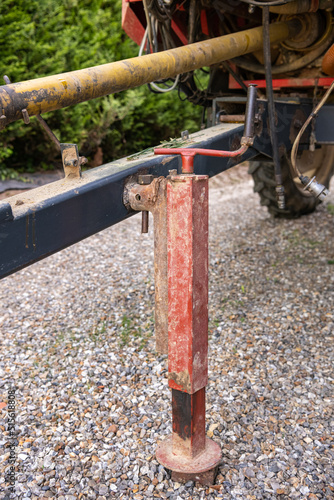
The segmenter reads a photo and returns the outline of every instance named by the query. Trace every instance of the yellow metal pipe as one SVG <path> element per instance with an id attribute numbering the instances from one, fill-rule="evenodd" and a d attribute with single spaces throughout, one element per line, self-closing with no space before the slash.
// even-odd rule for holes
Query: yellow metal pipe
<path id="1" fill-rule="evenodd" d="M 9 123 L 22 118 L 22 110 L 26 109 L 30 116 L 66 107 L 74 104 L 139 86 L 154 81 L 171 77 L 203 67 L 218 63 L 245 54 L 260 50 L 263 44 L 263 33 L 262 26 L 247 30 L 161 52 L 75 71 L 2 86 L 0 88 L 0 124 L 4 126 Z M 296 34 L 298 27 L 293 21 L 275 23 L 270 26 L 270 35 L 271 43 L 283 41 Z"/>

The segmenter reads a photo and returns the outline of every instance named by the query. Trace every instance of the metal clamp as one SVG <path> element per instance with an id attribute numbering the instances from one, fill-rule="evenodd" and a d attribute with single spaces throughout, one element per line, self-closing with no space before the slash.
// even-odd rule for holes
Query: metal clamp
<path id="1" fill-rule="evenodd" d="M 88 159 L 79 156 L 78 148 L 76 144 L 61 143 L 60 146 L 61 153 L 63 165 L 65 176 L 65 178 L 81 178 L 81 165 L 86 163 Z"/>
<path id="2" fill-rule="evenodd" d="M 60 142 L 41 115 L 36 115 L 37 119 L 57 148 L 61 154 L 65 174 L 65 178 L 81 178 L 81 166 L 89 161 L 84 157 L 79 156 L 77 145 L 73 144 L 61 144 Z M 0 118 L 0 131 L 6 126 L 6 119 L 5 112 L 3 109 Z M 27 109 L 22 109 L 22 115 L 24 123 L 29 125 L 30 119 Z M 4 80 L 7 85 L 12 83 L 8 76 L 4 75 Z"/>
<path id="3" fill-rule="evenodd" d="M 149 223 L 149 211 L 145 210 L 142 210 L 142 223 L 141 232 L 142 234 L 146 234 L 148 233 Z M 148 185 L 152 183 L 153 179 L 153 175 L 149 174 L 142 174 L 138 176 L 138 181 L 139 185 Z"/>

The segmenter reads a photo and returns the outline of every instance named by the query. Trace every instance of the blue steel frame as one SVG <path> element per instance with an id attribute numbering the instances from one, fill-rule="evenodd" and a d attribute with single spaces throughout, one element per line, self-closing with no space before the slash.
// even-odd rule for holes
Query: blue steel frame
<path id="1" fill-rule="evenodd" d="M 168 176 L 169 170 L 176 169 L 180 170 L 180 158 L 172 156 L 139 155 L 135 160 L 123 159 L 107 164 L 84 173 L 82 178 L 76 180 L 64 179 L 10 198 L 0 202 L 0 279 L 129 217 L 135 213 L 126 207 L 123 200 L 124 187 L 128 178 L 133 178 L 140 173 L 148 173 L 157 176 Z M 196 156 L 194 165 L 195 173 L 213 176 L 234 166 L 243 161 L 253 159 L 260 155 L 271 157 L 271 147 L 267 127 L 266 101 L 259 101 L 259 112 L 261 120 L 253 146 L 238 160 L 233 159 Z M 208 149 L 225 150 L 238 149 L 243 132 L 243 125 L 231 124 L 222 124 L 191 135 L 188 146 Z M 311 110 L 311 103 L 289 102 L 280 101 L 276 103 L 278 121 L 277 126 L 281 154 L 290 151 L 299 126 L 294 117 L 304 115 L 306 119 Z M 328 130 L 319 117 L 316 131 L 319 144 L 323 134 L 328 144 Z M 301 142 L 301 148 L 309 142 L 306 133 Z M 327 117 L 325 108 L 320 116 Z M 331 116 L 334 108 L 330 106 Z"/>

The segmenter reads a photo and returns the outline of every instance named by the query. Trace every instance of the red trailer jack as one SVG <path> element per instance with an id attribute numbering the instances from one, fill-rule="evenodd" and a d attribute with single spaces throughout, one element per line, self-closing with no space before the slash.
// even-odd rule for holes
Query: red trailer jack
<path id="1" fill-rule="evenodd" d="M 166 468 L 172 471 L 172 479 L 184 482 L 191 480 L 207 485 L 213 484 L 222 455 L 220 446 L 205 435 L 205 389 L 208 379 L 208 175 L 194 175 L 193 163 L 195 155 L 224 156 L 235 157 L 244 153 L 253 141 L 253 136 L 245 133 L 251 120 L 246 120 L 245 130 L 239 149 L 234 151 L 221 151 L 183 148 L 179 149 L 155 149 L 155 154 L 180 154 L 182 159 L 182 173 L 178 176 L 176 171 L 171 171 L 167 178 L 151 179 L 150 185 L 143 185 L 143 179 L 139 179 L 140 184 L 133 184 L 128 186 L 128 200 L 133 209 L 153 212 L 155 223 L 155 257 L 168 262 L 159 273 L 155 265 L 155 279 L 168 281 L 168 301 L 164 304 L 167 320 L 163 329 L 161 323 L 158 338 L 158 346 L 168 346 L 168 372 L 169 386 L 172 390 L 172 434 L 158 445 L 156 453 L 157 460 Z M 252 87 L 253 98 L 252 113 L 248 115 L 254 117 L 256 90 Z M 162 304 L 159 296 L 157 303 L 161 311 Z M 162 234 L 167 237 L 165 243 Z M 162 288 L 158 282 L 158 289 Z"/>
<path id="2" fill-rule="evenodd" d="M 214 156 L 238 156 L 245 152 L 248 146 L 244 144 L 238 150 L 230 152 L 211 150 L 189 149 L 155 149 L 155 154 L 182 154 L 182 175 L 170 175 L 167 184 L 167 223 L 168 245 L 168 371 L 169 385 L 172 390 L 172 411 L 173 431 L 171 436 L 159 444 L 156 454 L 158 460 L 163 466 L 172 471 L 172 478 L 182 482 L 190 480 L 197 481 L 203 484 L 213 484 L 222 455 L 220 446 L 205 435 L 205 389 L 208 379 L 208 176 L 193 175 L 193 158 L 198 154 Z"/>
<path id="3" fill-rule="evenodd" d="M 163 466 L 172 471 L 172 478 L 179 481 L 193 480 L 212 485 L 221 457 L 220 446 L 205 436 L 205 388 L 207 384 L 208 322 L 208 176 L 198 176 L 190 173 L 179 175 L 171 175 L 167 183 L 167 223 L 168 245 L 168 371 L 169 385 L 172 389 L 172 409 L 173 431 L 172 436 L 159 444 L 156 454 L 158 460 Z"/>

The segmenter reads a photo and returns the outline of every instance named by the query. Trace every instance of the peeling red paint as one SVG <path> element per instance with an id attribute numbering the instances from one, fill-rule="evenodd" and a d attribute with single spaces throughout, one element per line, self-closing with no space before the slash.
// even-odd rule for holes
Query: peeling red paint
<path id="1" fill-rule="evenodd" d="M 208 177 L 192 175 L 171 176 L 167 184 L 168 268 L 168 330 L 169 344 L 168 348 L 170 377 L 169 384 L 171 388 L 192 394 L 207 385 L 208 316 Z M 184 373 L 188 375 L 185 380 Z"/>
<path id="2" fill-rule="evenodd" d="M 184 173 L 180 175 L 170 175 L 167 182 L 168 311 L 168 378 L 172 393 L 173 433 L 171 437 L 159 445 L 156 454 L 158 461 L 172 472 L 174 479 L 182 481 L 194 480 L 207 484 L 213 483 L 221 456 L 220 446 L 205 436 L 205 389 L 208 379 L 208 176 L 199 176 Z"/>

